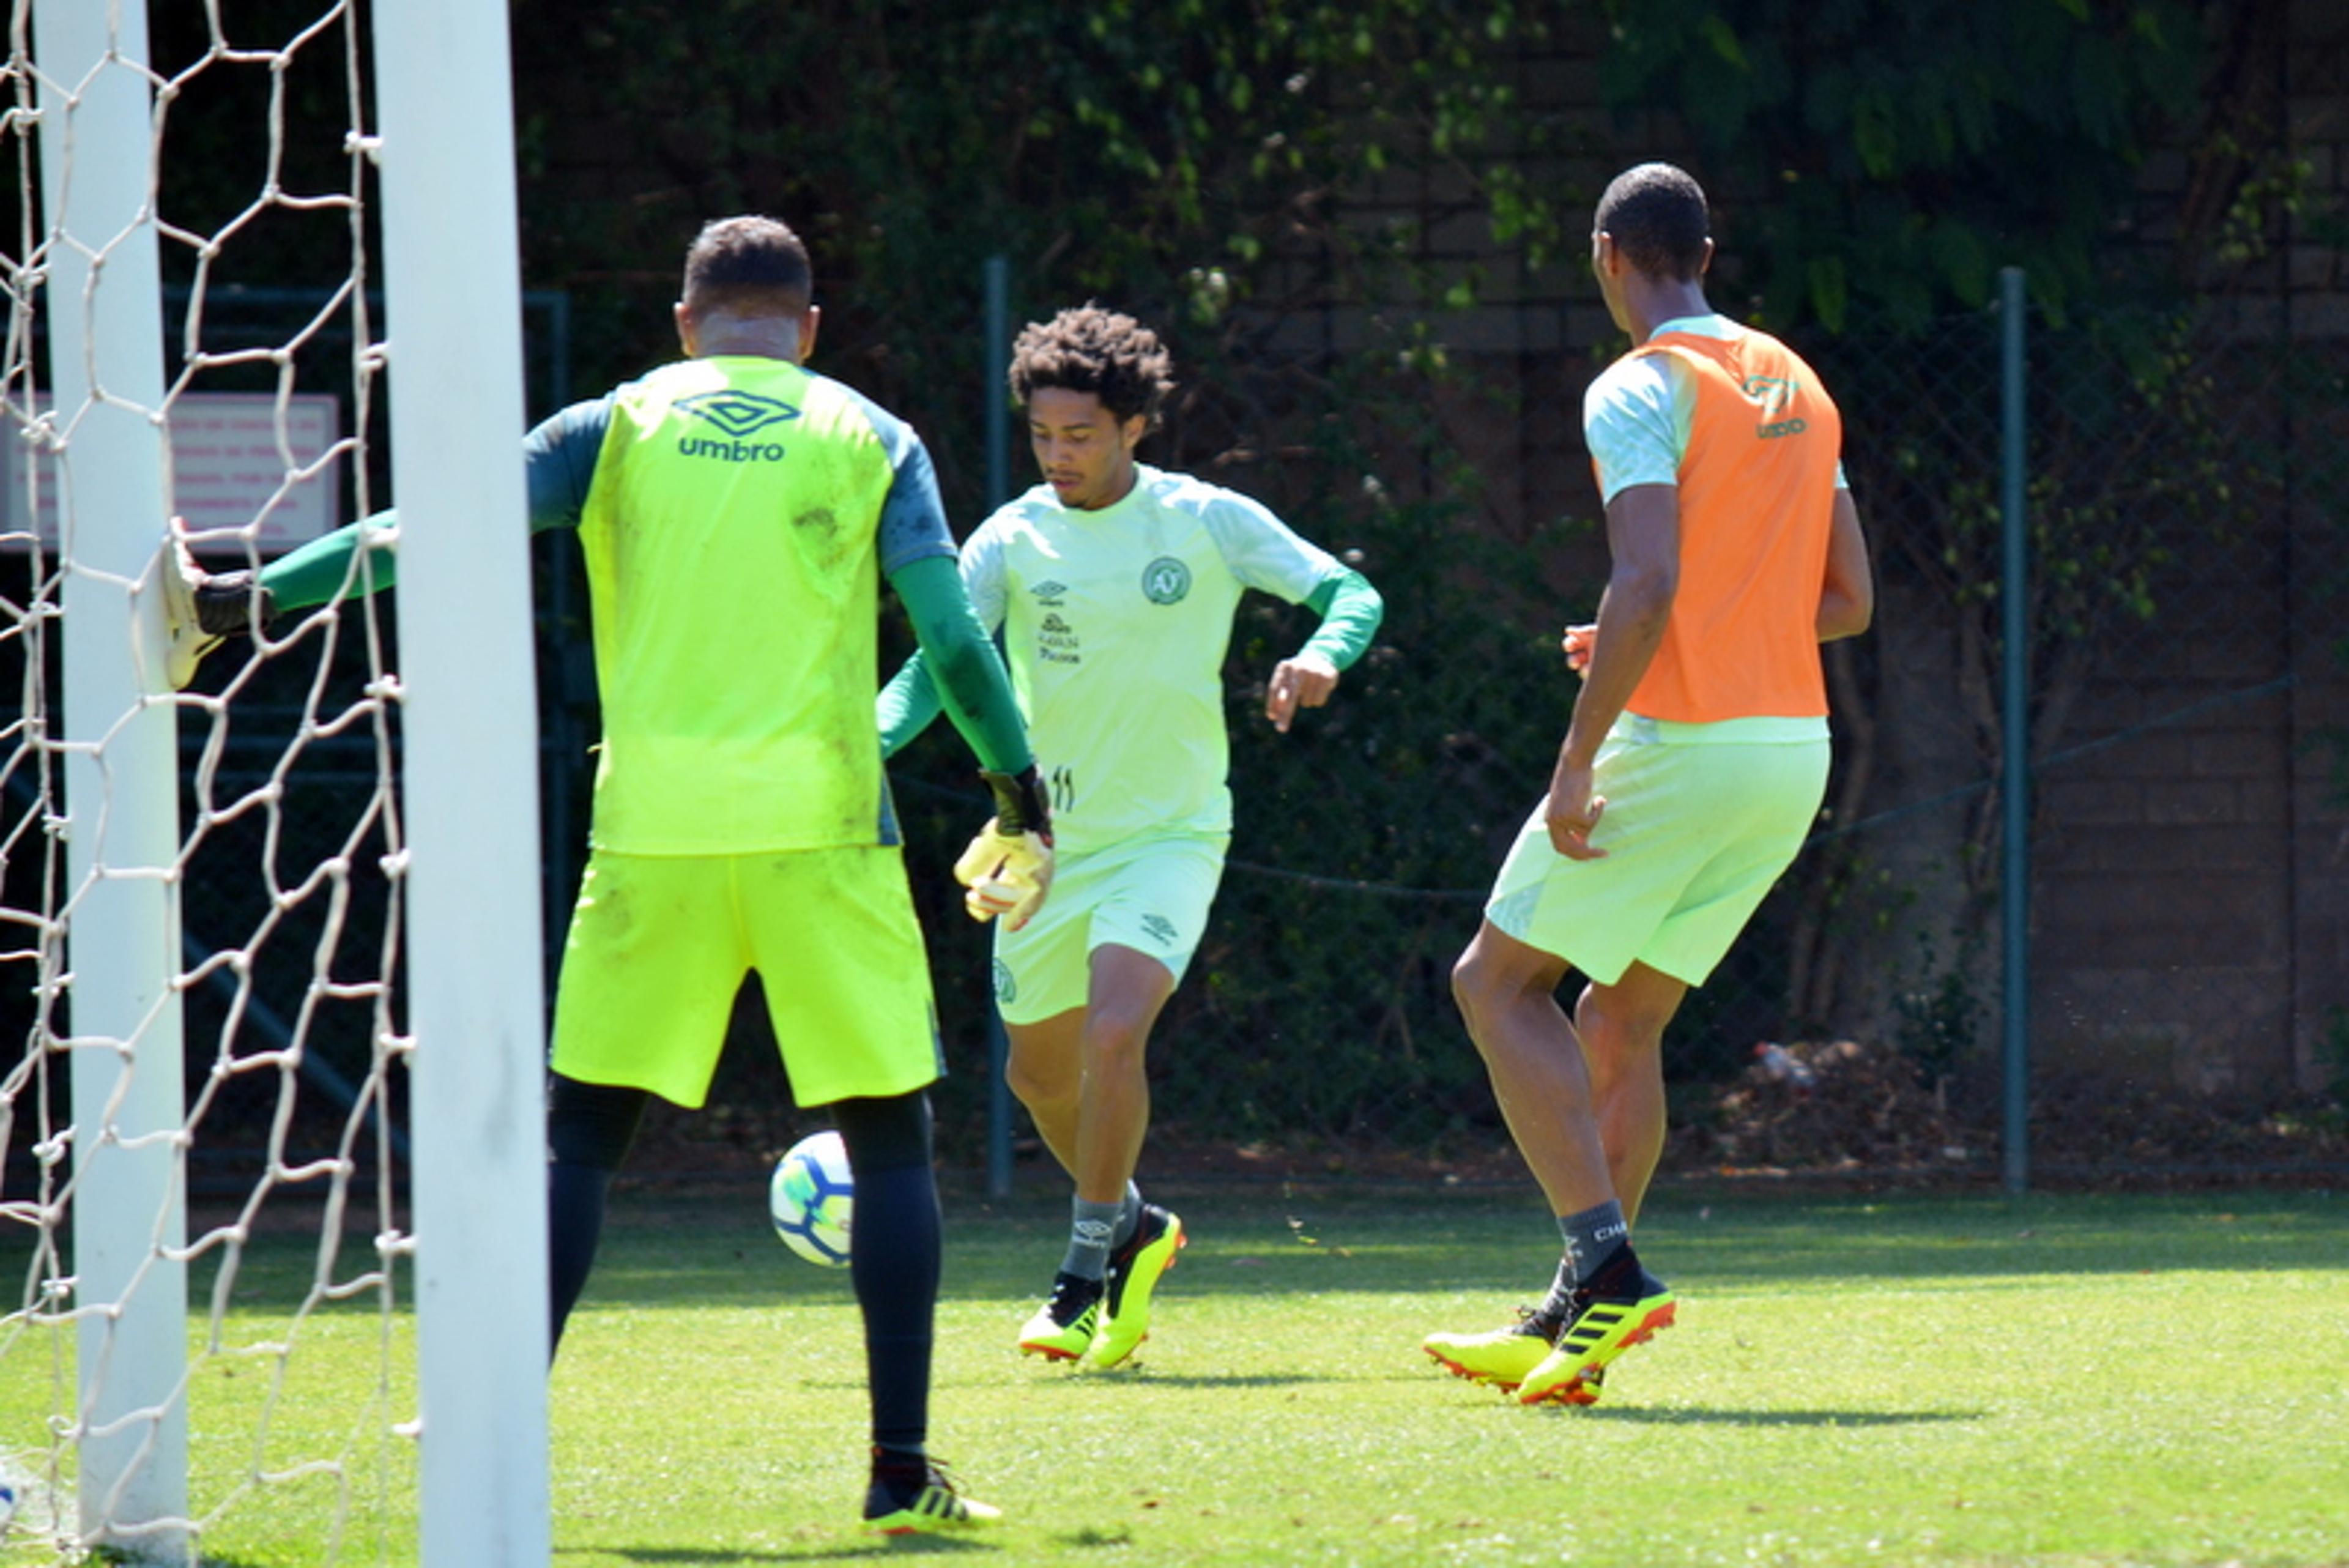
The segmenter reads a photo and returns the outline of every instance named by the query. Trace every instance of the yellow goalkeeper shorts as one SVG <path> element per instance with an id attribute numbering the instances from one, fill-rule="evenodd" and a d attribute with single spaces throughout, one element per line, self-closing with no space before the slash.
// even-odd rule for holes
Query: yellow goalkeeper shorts
<path id="1" fill-rule="evenodd" d="M 594 851 L 568 933 L 557 992 L 552 1062 L 554 1072 L 582 1082 L 643 1088 L 688 1109 L 704 1104 L 744 975 L 757 970 L 795 1100 L 802 1106 L 907 1093 L 934 1082 L 945 1070 L 926 954 L 897 846 L 859 846 L 720 857 L 655 857 Z"/>
<path id="2" fill-rule="evenodd" d="M 1702 724 L 1673 723 L 1626 713 L 1608 734 L 1594 765 L 1595 792 L 1608 803 L 1591 840 L 1607 857 L 1581 862 L 1558 855 L 1548 839 L 1543 805 L 1537 805 L 1504 864 L 1484 913 L 1492 925 L 1512 938 L 1564 960 L 1594 981 L 1613 985 L 1635 961 L 1692 985 L 1701 984 L 1720 961 L 1807 836 L 1822 803 L 1830 759 L 1825 719 L 1752 718 Z"/>
<path id="3" fill-rule="evenodd" d="M 999 1012 L 1008 1023 L 1030 1024 L 1087 1004 L 1091 952 L 1106 943 L 1125 946 L 1161 961 L 1179 983 L 1200 941 L 1221 878 L 1228 835 L 1166 833 L 1131 839 L 1083 853 L 1058 856 L 1049 894 L 1037 915 L 1017 933 L 998 922 L 992 975 Z"/>

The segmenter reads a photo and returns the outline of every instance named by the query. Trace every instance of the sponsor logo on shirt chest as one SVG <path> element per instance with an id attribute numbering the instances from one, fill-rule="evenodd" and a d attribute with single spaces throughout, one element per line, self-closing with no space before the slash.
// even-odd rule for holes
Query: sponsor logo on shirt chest
<path id="1" fill-rule="evenodd" d="M 1081 639 L 1072 627 L 1057 611 L 1048 611 L 1038 624 L 1036 639 L 1039 659 L 1050 662 L 1072 664 L 1081 663 Z"/>
<path id="2" fill-rule="evenodd" d="M 1026 587 L 1040 616 L 1035 627 L 1034 642 L 1036 657 L 1040 663 L 1073 666 L 1082 663 L 1081 634 L 1062 613 L 1072 590 L 1065 583 L 1049 578 Z M 1150 561 L 1141 574 L 1138 585 L 1146 602 L 1158 606 L 1171 606 L 1184 601 L 1194 584 L 1191 570 L 1181 558 L 1164 555 Z"/>
<path id="3" fill-rule="evenodd" d="M 1050 579 L 1030 586 L 1028 591 L 1042 614 L 1036 626 L 1035 639 L 1036 657 L 1040 663 L 1073 666 L 1081 664 L 1081 640 L 1072 625 L 1060 613 L 1069 591 L 1065 585 Z"/>

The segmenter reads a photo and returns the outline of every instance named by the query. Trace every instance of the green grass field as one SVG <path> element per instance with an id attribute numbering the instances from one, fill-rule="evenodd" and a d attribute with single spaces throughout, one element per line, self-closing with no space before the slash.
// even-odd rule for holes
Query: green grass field
<path id="1" fill-rule="evenodd" d="M 819 1563 L 916 1552 L 1022 1564 L 2349 1564 L 2349 1200 L 2331 1193 L 1867 1199 L 1667 1189 L 1642 1220 L 1643 1254 L 1682 1294 L 1680 1326 L 1620 1362 L 1598 1407 L 1525 1409 L 1439 1372 L 1416 1348 L 1429 1328 L 1495 1326 L 1544 1282 L 1556 1244 L 1533 1189 L 1420 1194 L 1166 1186 L 1194 1232 L 1136 1371 L 1088 1376 L 1020 1360 L 1010 1341 L 1057 1261 L 1065 1209 L 1042 1196 L 1000 1210 L 951 1197 L 933 1447 L 1009 1519 L 985 1537 L 887 1543 L 856 1534 L 864 1418 L 860 1345 L 846 1275 L 798 1262 L 764 1231 L 761 1197 L 625 1195 L 553 1382 L 555 1563 L 561 1568 Z M 240 1566 L 412 1561 L 412 1454 L 372 1438 L 384 1407 L 408 1415 L 405 1373 L 382 1377 L 376 1314 L 346 1305 L 303 1324 L 292 1377 L 275 1386 L 268 1357 L 206 1361 L 195 1380 L 199 1506 L 212 1507 L 253 1449 L 253 1416 L 276 1396 L 261 1464 L 347 1445 L 348 1516 L 340 1545 L 328 1539 L 338 1482 L 316 1475 L 236 1498 L 204 1536 L 206 1562 Z M 24 1339 L 0 1358 L 0 1457 L 36 1448 L 50 1359 Z M 308 1278 L 306 1251 L 291 1240 L 273 1245 L 241 1274 L 229 1343 L 284 1334 L 264 1304 Z M 53 1561 L 19 1535 L 0 1563 Z"/>

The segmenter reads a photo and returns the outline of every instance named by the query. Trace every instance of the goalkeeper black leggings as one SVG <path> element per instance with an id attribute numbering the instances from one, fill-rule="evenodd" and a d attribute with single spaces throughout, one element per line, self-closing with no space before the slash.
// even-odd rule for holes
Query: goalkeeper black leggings
<path id="1" fill-rule="evenodd" d="M 829 1106 L 847 1149 L 856 1190 L 851 1272 L 864 1322 L 874 1444 L 881 1448 L 917 1453 L 924 1448 L 941 1241 L 939 1210 L 932 1166 L 933 1121 L 926 1091 L 903 1096 L 841 1100 Z M 610 1183 L 626 1160 L 649 1100 L 647 1091 L 583 1083 L 556 1075 L 551 1078 L 549 1098 L 549 1213 L 552 1345 L 559 1345 L 567 1317 L 584 1287 L 599 1241 Z"/>

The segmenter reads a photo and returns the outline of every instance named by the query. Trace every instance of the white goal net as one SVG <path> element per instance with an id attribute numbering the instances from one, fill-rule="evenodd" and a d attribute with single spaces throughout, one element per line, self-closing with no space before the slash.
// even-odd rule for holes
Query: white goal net
<path id="1" fill-rule="evenodd" d="M 256 5 L 184 0 L 13 0 L 0 137 L 0 277 L 9 319 L 0 359 L 0 1562 L 544 1563 L 547 1557 L 537 829 L 510 117 L 503 8 L 452 0 L 398 0 L 372 16 L 350 0 Z M 400 590 L 296 611 L 215 651 L 183 691 L 165 682 L 157 556 L 168 519 L 208 570 L 252 569 L 395 500 Z"/>

